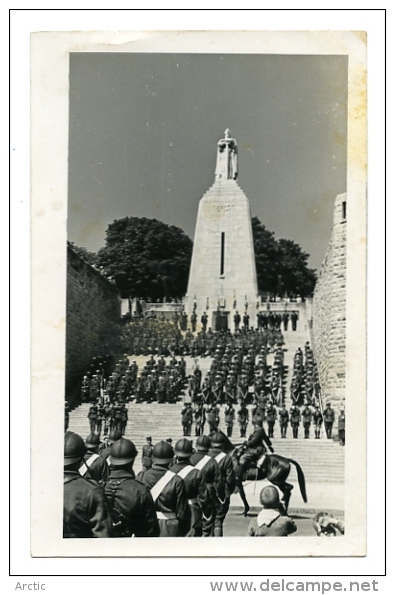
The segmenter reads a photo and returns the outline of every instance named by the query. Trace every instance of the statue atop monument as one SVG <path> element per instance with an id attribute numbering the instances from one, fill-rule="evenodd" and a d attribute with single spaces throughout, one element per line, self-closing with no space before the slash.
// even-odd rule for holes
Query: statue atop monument
<path id="1" fill-rule="evenodd" d="M 217 142 L 217 159 L 215 173 L 215 180 L 236 180 L 238 175 L 238 162 L 237 143 L 235 139 L 231 138 L 231 134 L 229 128 L 227 128 L 224 133 L 226 137 Z"/>

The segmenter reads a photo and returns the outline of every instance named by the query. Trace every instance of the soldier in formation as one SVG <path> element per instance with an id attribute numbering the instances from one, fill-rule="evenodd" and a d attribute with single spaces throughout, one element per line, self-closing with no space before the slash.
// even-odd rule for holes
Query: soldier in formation
<path id="1" fill-rule="evenodd" d="M 111 471 L 104 485 L 104 491 L 112 520 L 112 537 L 159 537 L 160 531 L 155 506 L 150 489 L 135 479 L 133 471 L 133 466 L 137 451 L 133 443 L 123 437 L 111 446 Z"/>
<path id="2" fill-rule="evenodd" d="M 324 411 L 323 416 L 324 423 L 326 434 L 328 439 L 332 439 L 332 432 L 335 415 L 334 411 L 331 407 L 331 403 L 327 403 L 326 407 Z"/>
<path id="3" fill-rule="evenodd" d="M 225 444 L 224 440 L 226 436 L 222 433 L 215 433 L 210 437 L 211 447 L 207 454 L 217 462 L 221 475 L 222 483 L 225 489 L 224 500 L 219 499 L 215 515 L 213 526 L 213 531 L 214 537 L 223 537 L 223 524 L 230 505 L 230 496 L 234 491 L 236 484 L 236 480 L 234 472 L 233 464 L 231 459 L 224 450 Z"/>
<path id="4" fill-rule="evenodd" d="M 241 481 L 242 482 L 246 471 L 252 463 L 256 463 L 258 466 L 262 466 L 267 451 L 266 446 L 272 453 L 274 450 L 270 438 L 266 433 L 264 429 L 262 420 L 257 420 L 254 428 L 254 432 L 250 435 L 244 446 L 244 451 L 240 458 L 238 473 Z M 239 483 L 239 487 L 240 495 L 244 504 L 244 515 L 246 516 L 249 510 L 249 506 L 245 496 L 243 487 L 241 483 Z"/>
<path id="5" fill-rule="evenodd" d="M 292 429 L 294 439 L 298 438 L 298 433 L 299 427 L 301 420 L 300 410 L 298 406 L 296 405 L 292 405 L 290 409 L 290 421 Z"/>
<path id="6" fill-rule="evenodd" d="M 281 438 L 286 438 L 288 424 L 289 422 L 289 414 L 284 404 L 283 406 L 280 410 L 278 415 L 281 434 Z"/>
<path id="7" fill-rule="evenodd" d="M 269 403 L 269 404 L 266 410 L 266 420 L 268 428 L 268 435 L 271 439 L 274 435 L 274 427 L 277 417 L 277 411 L 273 403 Z"/>
<path id="8" fill-rule="evenodd" d="M 193 416 L 195 423 L 195 435 L 198 436 L 203 435 L 204 431 L 204 427 L 206 418 L 206 412 L 204 407 L 203 404 L 196 404 L 193 412 Z"/>
<path id="9" fill-rule="evenodd" d="M 207 519 L 212 513 L 212 505 L 206 482 L 201 471 L 190 464 L 190 459 L 193 453 L 192 442 L 186 439 L 180 439 L 175 445 L 176 463 L 171 467 L 171 471 L 184 480 L 190 512 L 190 523 L 189 528 L 185 535 L 187 537 L 199 537 L 203 535 L 203 514 Z"/>
<path id="10" fill-rule="evenodd" d="M 309 439 L 310 435 L 310 428 L 312 420 L 312 412 L 311 408 L 307 405 L 305 405 L 301 413 L 303 422 L 304 432 L 304 437 L 305 439 Z"/>
<path id="11" fill-rule="evenodd" d="M 224 413 L 224 418 L 227 430 L 227 436 L 230 437 L 232 436 L 233 429 L 235 417 L 235 410 L 231 402 L 230 404 L 226 406 Z"/>
<path id="12" fill-rule="evenodd" d="M 344 408 L 341 408 L 340 411 L 338 418 L 338 430 L 339 444 L 343 446 L 345 445 L 345 417 Z"/>
<path id="13" fill-rule="evenodd" d="M 245 402 L 242 402 L 241 406 L 237 413 L 237 419 L 240 429 L 240 437 L 245 437 L 249 420 L 249 412 L 246 406 Z"/>
<path id="14" fill-rule="evenodd" d="M 322 414 L 318 405 L 317 404 L 313 413 L 313 421 L 315 429 L 315 439 L 320 439 L 321 435 L 321 427 L 323 422 L 323 418 Z"/>
<path id="15" fill-rule="evenodd" d="M 149 437 L 146 437 L 146 444 L 143 446 L 142 451 L 142 466 L 143 470 L 145 470 L 149 469 L 152 465 L 152 452 L 153 450 L 152 439 L 149 435 Z"/>
<path id="16" fill-rule="evenodd" d="M 185 484 L 182 478 L 170 470 L 170 466 L 174 458 L 174 451 L 171 445 L 165 441 L 161 441 L 154 446 L 152 454 L 152 459 L 153 463 L 151 468 L 140 472 L 136 479 L 149 488 L 153 500 L 155 504 L 156 513 L 159 524 L 160 533 L 160 537 L 171 537 L 184 536 L 189 532 L 191 521 L 191 516 Z"/>
<path id="17" fill-rule="evenodd" d="M 193 419 L 193 412 L 191 403 L 185 403 L 181 411 L 181 419 L 183 430 L 183 435 L 186 436 L 190 436 L 191 434 L 191 430 Z"/>
<path id="18" fill-rule="evenodd" d="M 93 480 L 85 478 L 78 472 L 86 453 L 87 448 L 82 438 L 77 434 L 67 431 L 64 440 L 64 468 L 63 527 L 63 538 L 104 538 L 112 536 L 112 523 L 104 493 L 100 485 Z"/>

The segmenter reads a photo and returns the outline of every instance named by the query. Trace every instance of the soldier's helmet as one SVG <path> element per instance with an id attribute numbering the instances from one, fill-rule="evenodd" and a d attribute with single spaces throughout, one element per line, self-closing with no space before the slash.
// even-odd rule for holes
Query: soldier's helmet
<path id="1" fill-rule="evenodd" d="M 122 434 L 120 430 L 119 429 L 115 429 L 111 431 L 109 435 L 109 440 L 113 442 L 120 440 L 122 438 Z"/>
<path id="2" fill-rule="evenodd" d="M 175 445 L 175 453 L 177 457 L 181 458 L 188 459 L 193 453 L 192 441 L 184 438 L 179 440 L 178 440 Z"/>
<path id="3" fill-rule="evenodd" d="M 91 433 L 87 438 L 86 437 L 85 444 L 88 449 L 96 448 L 99 446 L 100 442 L 100 438 L 98 434 Z"/>
<path id="4" fill-rule="evenodd" d="M 134 444 L 129 439 L 122 438 L 118 440 L 111 446 L 110 463 L 113 466 L 120 466 L 129 463 L 134 460 L 138 453 L 136 448 Z"/>
<path id="5" fill-rule="evenodd" d="M 87 449 L 82 437 L 75 433 L 70 431 L 65 432 L 64 453 L 64 465 L 69 465 L 74 463 L 82 459 L 86 453 Z"/>
<path id="6" fill-rule="evenodd" d="M 209 437 L 205 435 L 202 435 L 197 438 L 196 442 L 196 446 L 197 450 L 201 451 L 206 452 L 210 449 L 211 445 L 211 441 Z"/>
<path id="7" fill-rule="evenodd" d="M 278 490 L 273 486 L 265 486 L 260 493 L 260 502 L 264 508 L 276 508 L 279 506 L 280 502 Z"/>
<path id="8" fill-rule="evenodd" d="M 216 432 L 211 435 L 211 443 L 213 447 L 222 447 L 225 443 L 225 437 L 223 433 L 219 432 Z"/>
<path id="9" fill-rule="evenodd" d="M 153 463 L 157 463 L 161 464 L 168 463 L 172 461 L 174 456 L 174 451 L 172 447 L 169 442 L 162 440 L 155 445 L 152 452 L 152 457 Z"/>

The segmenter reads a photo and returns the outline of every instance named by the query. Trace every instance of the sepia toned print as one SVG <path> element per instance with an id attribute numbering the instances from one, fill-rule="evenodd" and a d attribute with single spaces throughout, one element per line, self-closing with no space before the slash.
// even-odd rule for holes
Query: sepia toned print
<path id="1" fill-rule="evenodd" d="M 359 443 L 360 485 L 364 486 L 364 397 L 358 411 L 349 390 L 357 360 L 363 368 L 364 311 L 357 320 L 348 308 L 350 291 L 365 284 L 361 277 L 355 285 L 356 265 L 366 257 L 352 239 L 355 232 L 364 234 L 364 172 L 355 177 L 355 158 L 348 148 L 356 133 L 348 120 L 354 107 L 355 67 L 364 68 L 365 48 L 360 38 L 344 33 L 352 49 L 346 52 L 317 34 L 317 49 L 292 55 L 292 34 L 287 34 L 287 53 L 265 53 L 265 42 L 275 34 L 256 34 L 263 44 L 261 52 L 248 52 L 248 36 L 240 35 L 239 52 L 226 53 L 222 33 L 212 34 L 219 45 L 214 53 L 166 51 L 166 35 L 152 35 L 152 52 L 145 52 L 147 40 L 131 51 L 106 51 L 95 45 L 68 49 L 69 102 L 64 123 L 68 141 L 66 154 L 67 194 L 67 209 L 61 198 L 63 247 L 51 266 L 63 261 L 62 300 L 66 314 L 61 330 L 64 341 L 51 383 L 57 392 L 54 467 L 60 471 L 63 447 L 64 481 L 56 495 L 52 545 L 44 544 L 37 532 L 41 512 L 32 489 L 32 503 L 37 515 L 33 530 L 34 555 L 184 556 L 237 555 L 364 555 L 364 502 L 344 488 L 356 475 L 350 462 Z M 38 432 L 46 379 L 42 378 L 40 398 L 33 388 L 33 426 Z M 44 45 L 70 42 L 45 33 L 32 42 L 37 56 Z M 253 541 L 252 536 L 289 536 L 288 540 Z M 33 462 L 39 470 L 33 439 Z M 40 112 L 38 89 L 34 107 Z M 172 537 L 170 549 L 162 537 Z"/>

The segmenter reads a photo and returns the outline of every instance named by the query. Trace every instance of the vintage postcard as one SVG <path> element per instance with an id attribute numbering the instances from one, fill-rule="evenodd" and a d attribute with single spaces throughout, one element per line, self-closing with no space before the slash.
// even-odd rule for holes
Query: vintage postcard
<path id="1" fill-rule="evenodd" d="M 366 33 L 357 31 L 294 32 L 181 32 L 40 32 L 31 35 L 32 141 L 32 416 L 31 553 L 33 557 L 207 557 L 366 556 L 366 83 Z M 49 459 L 40 439 L 44 430 L 52 445 Z"/>

